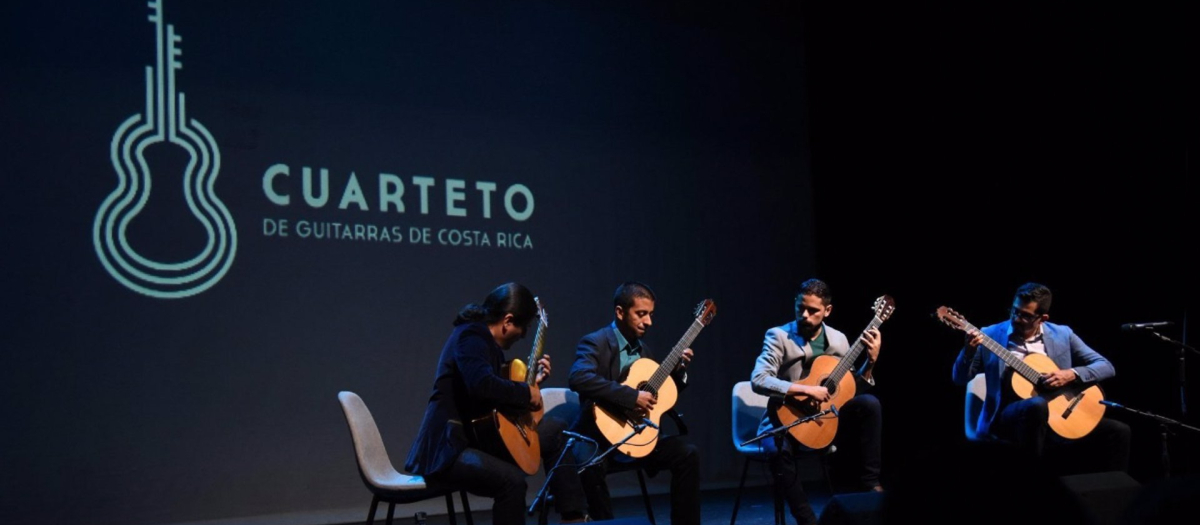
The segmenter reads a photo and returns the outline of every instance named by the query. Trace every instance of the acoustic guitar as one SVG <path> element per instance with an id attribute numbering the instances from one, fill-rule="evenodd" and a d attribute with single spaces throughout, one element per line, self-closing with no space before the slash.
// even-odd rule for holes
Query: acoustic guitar
<path id="1" fill-rule="evenodd" d="M 816 414 L 830 414 L 830 406 L 841 407 L 856 395 L 856 385 L 853 375 L 848 373 L 866 346 L 864 340 L 865 333 L 878 327 L 893 314 L 895 306 L 894 300 L 888 294 L 875 299 L 873 317 L 867 327 L 844 356 L 839 357 L 824 355 L 816 357 L 797 384 L 826 387 L 831 397 L 827 402 L 819 402 L 807 396 L 788 396 L 781 402 L 775 401 L 775 416 L 780 424 L 787 425 Z M 816 417 L 792 427 L 787 432 L 807 449 L 817 450 L 827 447 L 835 438 L 838 427 L 838 419 L 836 415 Z"/>
<path id="2" fill-rule="evenodd" d="M 1068 439 L 1079 439 L 1090 433 L 1098 424 L 1103 417 L 1106 407 L 1101 403 L 1104 398 L 1100 386 L 1075 383 L 1054 389 L 1043 386 L 1042 374 L 1060 370 L 1048 356 L 1041 354 L 1029 354 L 1022 359 L 1002 345 L 984 334 L 976 327 L 972 325 L 959 313 L 943 305 L 936 310 L 937 319 L 948 326 L 971 335 L 983 335 L 983 346 L 1002 360 L 1011 372 L 1010 391 L 1023 400 L 1037 395 L 1047 400 L 1049 411 L 1049 426 L 1058 435 Z"/>
<path id="3" fill-rule="evenodd" d="M 527 410 L 494 409 L 488 414 L 471 421 L 478 446 L 495 456 L 510 460 L 529 475 L 536 474 L 541 462 L 540 444 L 537 428 L 544 415 L 544 408 L 535 411 Z M 539 299 L 535 297 L 538 314 L 538 323 L 532 348 L 528 358 L 528 365 L 517 358 L 507 364 L 501 373 L 511 380 L 525 383 L 533 389 L 537 389 L 536 379 L 539 368 L 537 364 L 544 352 L 545 331 L 548 326 L 548 317 Z"/>
<path id="4" fill-rule="evenodd" d="M 715 303 L 710 298 L 697 305 L 694 321 L 661 365 L 648 358 L 641 358 L 633 362 L 622 384 L 640 391 L 648 391 L 656 396 L 656 404 L 648 414 L 643 415 L 633 411 L 611 409 L 596 405 L 595 410 L 596 426 L 611 445 L 617 443 L 636 431 L 634 436 L 619 447 L 618 451 L 633 458 L 645 457 L 653 451 L 659 435 L 658 425 L 663 414 L 674 406 L 678 398 L 677 387 L 670 376 L 682 358 L 683 351 L 689 347 L 701 330 L 711 322 L 716 313 Z M 645 424 L 644 420 L 652 421 L 653 426 Z"/>

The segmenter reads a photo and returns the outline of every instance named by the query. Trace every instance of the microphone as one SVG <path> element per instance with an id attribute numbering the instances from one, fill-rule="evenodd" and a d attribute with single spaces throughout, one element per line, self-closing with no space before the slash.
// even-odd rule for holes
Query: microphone
<path id="1" fill-rule="evenodd" d="M 1131 331 L 1143 329 L 1150 329 L 1171 326 L 1175 323 L 1168 321 L 1164 322 L 1157 322 L 1135 323 L 1128 323 L 1121 325 L 1121 331 Z"/>
<path id="2" fill-rule="evenodd" d="M 644 425 L 648 426 L 657 430 L 659 429 L 659 426 L 657 425 L 647 418 L 642 418 L 642 421 Z"/>
<path id="3" fill-rule="evenodd" d="M 836 417 L 840 417 L 840 415 L 837 410 L 836 405 L 832 404 L 831 404 L 828 410 L 833 413 Z"/>
<path id="4" fill-rule="evenodd" d="M 595 440 L 589 437 L 573 432 L 564 430 L 562 433 L 563 434 L 571 437 L 589 442 L 593 444 L 597 444 Z"/>
<path id="5" fill-rule="evenodd" d="M 1099 402 L 1103 405 L 1110 406 L 1118 408 L 1125 408 L 1123 405 L 1105 400 L 1100 400 Z"/>

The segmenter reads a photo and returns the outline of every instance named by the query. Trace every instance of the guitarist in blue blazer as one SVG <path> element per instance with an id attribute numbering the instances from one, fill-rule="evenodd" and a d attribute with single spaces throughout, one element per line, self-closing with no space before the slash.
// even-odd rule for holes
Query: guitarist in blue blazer
<path id="1" fill-rule="evenodd" d="M 575 362 L 570 372 L 569 387 L 580 395 L 582 412 L 575 426 L 576 431 L 594 438 L 604 447 L 608 444 L 596 426 L 593 407 L 599 403 L 610 407 L 647 412 L 657 401 L 649 392 L 639 391 L 620 383 L 632 362 L 642 357 L 653 359 L 654 355 L 642 339 L 646 331 L 652 324 L 655 296 L 652 290 L 642 283 L 628 282 L 619 286 L 614 295 L 614 322 L 583 337 L 577 346 Z M 676 436 L 658 440 L 653 453 L 626 464 L 632 468 L 667 469 L 671 470 L 671 525 L 700 525 L 699 460 L 697 448 Z M 588 502 L 590 518 L 598 520 L 613 519 L 613 514 L 605 477 L 615 460 L 611 456 L 601 463 L 585 470 L 580 476 Z M 687 385 L 686 365 L 693 356 L 691 349 L 685 349 L 679 366 L 671 375 L 680 390 Z"/>
<path id="2" fill-rule="evenodd" d="M 1021 358 L 1032 353 L 1040 353 L 1050 358 L 1060 370 L 1042 374 L 1042 386 L 1052 389 L 1072 385 L 1089 385 L 1113 377 L 1116 370 L 1108 360 L 1088 346 L 1070 327 L 1047 322 L 1052 296 L 1050 288 L 1036 283 L 1026 283 L 1016 290 L 1009 320 L 980 329 L 981 334 L 967 334 L 965 347 L 961 350 L 954 364 L 952 377 L 956 384 L 964 386 L 979 373 L 985 373 L 987 393 L 976 427 L 978 434 L 1016 443 L 1039 458 L 1044 457 L 1047 448 L 1058 448 L 1070 444 L 1077 444 L 1094 451 L 1086 457 L 1092 463 L 1091 470 L 1127 470 L 1130 446 L 1130 428 L 1125 423 L 1104 417 L 1091 433 L 1078 440 L 1071 441 L 1059 437 L 1049 430 L 1049 413 L 1046 399 L 1036 395 L 1027 399 L 1018 399 L 1009 386 L 1011 370 L 995 353 L 980 348 L 986 335 Z"/>

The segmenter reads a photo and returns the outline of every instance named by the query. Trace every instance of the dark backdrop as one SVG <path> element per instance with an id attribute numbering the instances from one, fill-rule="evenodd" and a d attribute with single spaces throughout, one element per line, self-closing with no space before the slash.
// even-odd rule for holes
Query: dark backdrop
<path id="1" fill-rule="evenodd" d="M 365 502 L 336 392 L 356 390 L 373 410 L 395 463 L 401 466 L 425 406 L 436 360 L 457 310 L 507 280 L 521 281 L 543 298 L 551 320 L 547 346 L 558 370 L 550 386 L 564 386 L 578 338 L 610 321 L 612 290 L 625 279 L 649 282 L 661 297 L 650 343 L 668 350 L 689 325 L 694 305 L 710 296 L 720 314 L 696 342 L 695 387 L 679 406 L 696 417 L 694 440 L 705 450 L 705 481 L 725 480 L 736 468 L 729 440 L 729 387 L 748 375 L 765 327 L 786 320 L 787 284 L 796 270 L 813 271 L 802 44 L 791 7 L 729 11 L 639 2 L 165 2 L 164 20 L 180 35 L 176 91 L 186 94 L 185 128 L 210 132 L 216 146 L 187 142 L 219 167 L 216 177 L 195 165 L 197 210 L 193 215 L 183 191 L 189 156 L 183 147 L 118 127 L 146 109 L 145 67 L 155 66 L 156 37 L 145 2 L 6 5 L 0 39 L 5 58 L 2 84 L 4 296 L 8 304 L 3 333 L 0 522 L 164 523 L 361 507 Z M 117 257 L 93 241 L 96 216 L 103 226 L 127 219 L 126 244 L 150 262 L 181 263 L 199 254 L 217 267 L 197 278 L 211 287 L 148 283 L 172 271 L 120 270 L 121 284 L 100 261 Z M 402 182 L 404 211 L 380 206 L 381 183 L 394 193 Z M 224 226 L 227 257 L 204 253 L 209 234 L 217 247 Z M 223 203 L 236 229 L 236 242 L 214 206 Z M 313 174 L 310 196 L 324 205 L 307 204 L 304 168 Z M 322 169 L 328 170 L 329 194 L 319 189 Z M 122 168 L 122 179 L 110 159 L 115 144 Z M 412 228 L 429 230 L 429 239 L 412 239 Z M 475 189 L 477 181 L 496 185 L 491 194 Z M 417 177 L 429 177 L 426 204 Z M 99 212 L 112 193 L 124 199 Z M 506 210 L 506 191 L 519 188 Z M 152 294 L 192 295 L 168 300 Z"/>
<path id="2" fill-rule="evenodd" d="M 816 3 L 719 7 L 678 4 L 373 2 L 364 4 L 168 2 L 164 17 L 182 34 L 178 91 L 187 93 L 187 115 L 210 131 L 223 157 L 214 187 L 238 229 L 236 257 L 213 287 L 182 299 L 155 299 L 125 287 L 106 271 L 92 239 L 97 210 L 119 183 L 109 156 L 115 130 L 145 106 L 144 67 L 154 64 L 154 34 L 144 4 L 105 6 L 77 3 L 4 7 L 2 96 L 4 293 L 10 305 L 3 332 L 0 522 L 163 523 L 354 507 L 363 501 L 335 393 L 354 389 L 372 407 L 396 464 L 401 464 L 425 403 L 436 355 L 455 310 L 506 279 L 524 282 L 545 300 L 552 322 L 548 341 L 562 387 L 576 338 L 608 321 L 611 289 L 623 279 L 647 280 L 661 296 L 651 343 L 669 348 L 701 298 L 715 298 L 720 314 L 696 342 L 695 387 L 680 402 L 704 455 L 705 483 L 727 483 L 741 467 L 729 444 L 728 387 L 747 378 L 765 328 L 788 321 L 795 286 L 814 274 L 830 281 L 837 297 L 832 324 L 852 334 L 866 324 L 872 299 L 890 293 L 899 308 L 887 325 L 878 392 L 885 404 L 885 483 L 929 482 L 955 462 L 945 450 L 961 441 L 961 390 L 949 383 L 949 368 L 962 338 L 928 318 L 936 306 L 950 304 L 981 326 L 1001 319 L 1015 286 L 1036 279 L 1057 292 L 1051 319 L 1071 325 L 1119 369 L 1107 397 L 1175 417 L 1173 355 L 1162 345 L 1117 330 L 1121 322 L 1173 320 L 1179 337 L 1195 287 L 1188 162 L 1197 136 L 1183 14 L 1150 7 L 1072 8 L 1022 4 L 870 8 Z M 158 191 L 128 228 L 130 243 L 152 260 L 181 261 L 198 252 L 207 237 L 179 192 L 187 157 L 166 144 L 147 147 L 147 169 Z M 299 221 L 344 224 L 403 232 L 402 241 L 301 237 Z M 1159 478 L 1156 428 L 1127 417 L 1135 430 L 1135 476 Z M 303 202 L 302 168 L 330 170 L 330 200 L 319 209 Z M 521 183 L 536 197 L 531 217 L 518 221 L 504 211 L 504 191 Z M 381 173 L 403 180 L 405 213 L 378 207 Z M 441 229 L 487 233 L 487 247 L 439 244 Z M 271 186 L 292 199 L 287 207 L 272 203 L 263 187 L 264 172 L 280 163 L 290 170 Z M 446 188 L 464 180 L 463 217 L 448 214 Z M 352 171 L 364 195 L 339 208 Z M 499 232 L 528 239 L 533 248 L 498 247 Z M 414 175 L 434 178 L 425 214 Z M 487 219 L 477 181 L 496 183 Z M 1182 450 L 1195 441 L 1174 447 L 1177 469 L 1196 471 Z M 430 244 L 412 243 L 410 228 L 430 228 Z M 290 235 L 266 234 L 286 218 Z"/>
<path id="3" fill-rule="evenodd" d="M 806 33 L 819 272 L 835 289 L 834 325 L 860 331 L 873 298 L 887 292 L 897 299 L 896 315 L 884 326 L 885 342 L 879 368 L 879 393 L 885 404 L 885 469 L 891 481 L 934 487 L 980 474 L 946 452 L 961 443 L 963 391 L 950 382 L 950 369 L 963 337 L 929 317 L 939 305 L 950 305 L 979 327 L 1004 320 L 1016 287 L 1031 280 L 1048 285 L 1055 294 L 1050 321 L 1071 325 L 1085 342 L 1114 362 L 1118 375 L 1103 386 L 1108 399 L 1169 417 L 1179 417 L 1177 357 L 1172 348 L 1144 335 L 1119 331 L 1124 322 L 1172 321 L 1163 334 L 1181 339 L 1196 296 L 1194 186 L 1189 163 L 1196 151 L 1195 85 L 1188 73 L 1196 63 L 1180 10 L 1152 6 L 1114 7 L 1000 2 L 968 6 L 950 3 L 862 10 L 846 6 L 806 4 L 802 17 Z M 1145 483 L 1162 477 L 1158 426 L 1109 408 L 1108 413 L 1131 424 L 1134 433 L 1132 474 Z M 1171 449 L 1176 475 L 1196 472 L 1195 437 L 1179 436 Z M 1188 365 L 1192 425 L 1197 421 L 1200 357 L 1193 353 Z"/>

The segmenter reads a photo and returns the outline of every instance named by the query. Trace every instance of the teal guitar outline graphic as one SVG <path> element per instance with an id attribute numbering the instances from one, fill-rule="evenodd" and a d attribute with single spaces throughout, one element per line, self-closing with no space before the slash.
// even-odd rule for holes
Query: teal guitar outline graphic
<path id="1" fill-rule="evenodd" d="M 119 282 L 130 289 L 148 296 L 168 299 L 188 297 L 205 291 L 217 283 L 229 269 L 236 253 L 237 233 L 230 213 L 213 190 L 220 169 L 221 157 L 216 142 L 206 128 L 195 119 L 187 120 L 184 94 L 176 90 L 176 71 L 182 68 L 178 43 L 182 40 L 172 25 L 164 24 L 161 0 L 153 0 L 147 3 L 151 10 L 148 20 L 154 24 L 156 37 L 156 66 L 146 66 L 145 88 L 146 104 L 143 112 L 130 116 L 115 130 L 110 147 L 111 162 L 118 177 L 118 187 L 100 204 L 93 226 L 93 241 L 98 256 L 105 269 Z M 152 185 L 150 170 L 144 155 L 147 147 L 166 141 L 187 151 L 188 161 L 183 176 L 184 199 L 191 213 L 202 225 L 208 237 L 204 248 L 192 258 L 181 262 L 165 262 L 152 260 L 140 254 L 130 245 L 127 235 L 129 225 L 143 209 L 150 197 Z"/>

